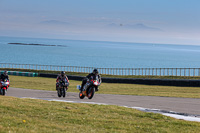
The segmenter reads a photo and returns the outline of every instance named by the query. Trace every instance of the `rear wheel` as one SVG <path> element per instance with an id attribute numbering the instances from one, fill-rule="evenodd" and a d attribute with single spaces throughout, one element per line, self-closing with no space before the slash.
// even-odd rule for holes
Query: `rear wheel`
<path id="1" fill-rule="evenodd" d="M 82 92 L 79 93 L 79 98 L 82 99 L 86 96 L 82 94 Z"/>
<path id="2" fill-rule="evenodd" d="M 88 99 L 92 99 L 94 95 L 95 89 L 94 91 L 95 88 L 94 87 L 90 87 L 88 91 L 88 95 L 87 93 L 88 97 Z"/>

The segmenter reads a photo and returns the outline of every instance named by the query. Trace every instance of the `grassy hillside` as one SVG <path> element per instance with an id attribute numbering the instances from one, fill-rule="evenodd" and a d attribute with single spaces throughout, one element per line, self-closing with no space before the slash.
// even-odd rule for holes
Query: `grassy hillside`
<path id="1" fill-rule="evenodd" d="M 122 107 L 115 106 L 80 104 L 71 103 L 55 102 L 51 102 L 42 100 L 30 99 L 22 99 L 3 96 L 0 96 L 0 132 L 5 133 L 9 132 L 28 133 L 39 132 L 44 133 L 77 132 L 77 133 L 84 132 L 103 133 L 108 132 L 106 133 L 118 132 L 122 133 L 133 132 L 148 133 L 163 132 L 192 133 L 196 133 L 200 131 L 200 123 L 174 119 L 169 117 L 158 114 L 141 112 L 133 109 Z"/>

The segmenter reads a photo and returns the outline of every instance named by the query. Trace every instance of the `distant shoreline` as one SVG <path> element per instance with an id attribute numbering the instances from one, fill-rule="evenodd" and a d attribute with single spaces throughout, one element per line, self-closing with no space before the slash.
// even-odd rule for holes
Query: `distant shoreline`
<path id="1" fill-rule="evenodd" d="M 39 44 L 29 43 L 31 44 L 27 43 L 9 43 L 7 44 L 16 45 L 27 45 L 40 46 L 51 46 L 64 47 L 68 47 L 64 45 L 55 45 L 43 44 Z"/>

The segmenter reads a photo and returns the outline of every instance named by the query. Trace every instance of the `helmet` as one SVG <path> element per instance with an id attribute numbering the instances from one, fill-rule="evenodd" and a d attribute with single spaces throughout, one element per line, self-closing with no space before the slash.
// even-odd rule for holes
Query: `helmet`
<path id="1" fill-rule="evenodd" d="M 61 71 L 61 75 L 64 76 L 65 74 L 65 72 L 63 71 Z"/>
<path id="2" fill-rule="evenodd" d="M 94 69 L 93 72 L 93 74 L 97 75 L 98 74 L 98 70 L 96 69 Z"/>
<path id="3" fill-rule="evenodd" d="M 4 71 L 4 75 L 8 75 L 8 72 L 6 71 Z"/>

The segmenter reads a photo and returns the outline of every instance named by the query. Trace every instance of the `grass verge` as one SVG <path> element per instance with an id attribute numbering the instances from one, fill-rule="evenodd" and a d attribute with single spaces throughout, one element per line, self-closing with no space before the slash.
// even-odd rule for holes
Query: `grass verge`
<path id="1" fill-rule="evenodd" d="M 111 132 L 118 132 L 122 133 L 129 132 L 139 132 L 143 133 L 150 132 L 168 132 L 195 133 L 200 131 L 200 123 L 196 122 L 192 122 L 181 120 L 179 120 L 158 114 L 141 112 L 133 109 L 115 106 L 98 105 L 82 104 L 71 103 L 55 102 L 51 102 L 42 100 L 30 99 L 23 99 L 10 97 L 0 96 L 0 111 L 1 109 L 0 118 L 0 129 L 1 133 L 12 132 L 21 132 L 26 133 L 38 132 L 47 133 L 51 132 L 55 133 L 60 132 L 96 132 L 100 133 Z"/>
<path id="2" fill-rule="evenodd" d="M 100 87 L 99 86 L 100 90 L 96 93 L 107 94 L 114 94 L 131 95 L 135 95 L 152 96 L 156 96 L 175 97 L 194 98 L 200 98 L 200 87 L 183 87 L 163 86 L 155 86 L 147 85 L 127 84 L 107 83 L 102 83 Z M 31 89 L 48 90 L 55 91 L 55 89 L 56 79 L 51 78 L 33 77 L 14 76 L 10 76 L 11 82 L 10 86 L 12 87 L 21 88 Z M 81 81 L 70 80 L 70 85 L 68 91 L 69 92 L 79 92 L 76 88 L 76 86 L 81 84 Z"/>

